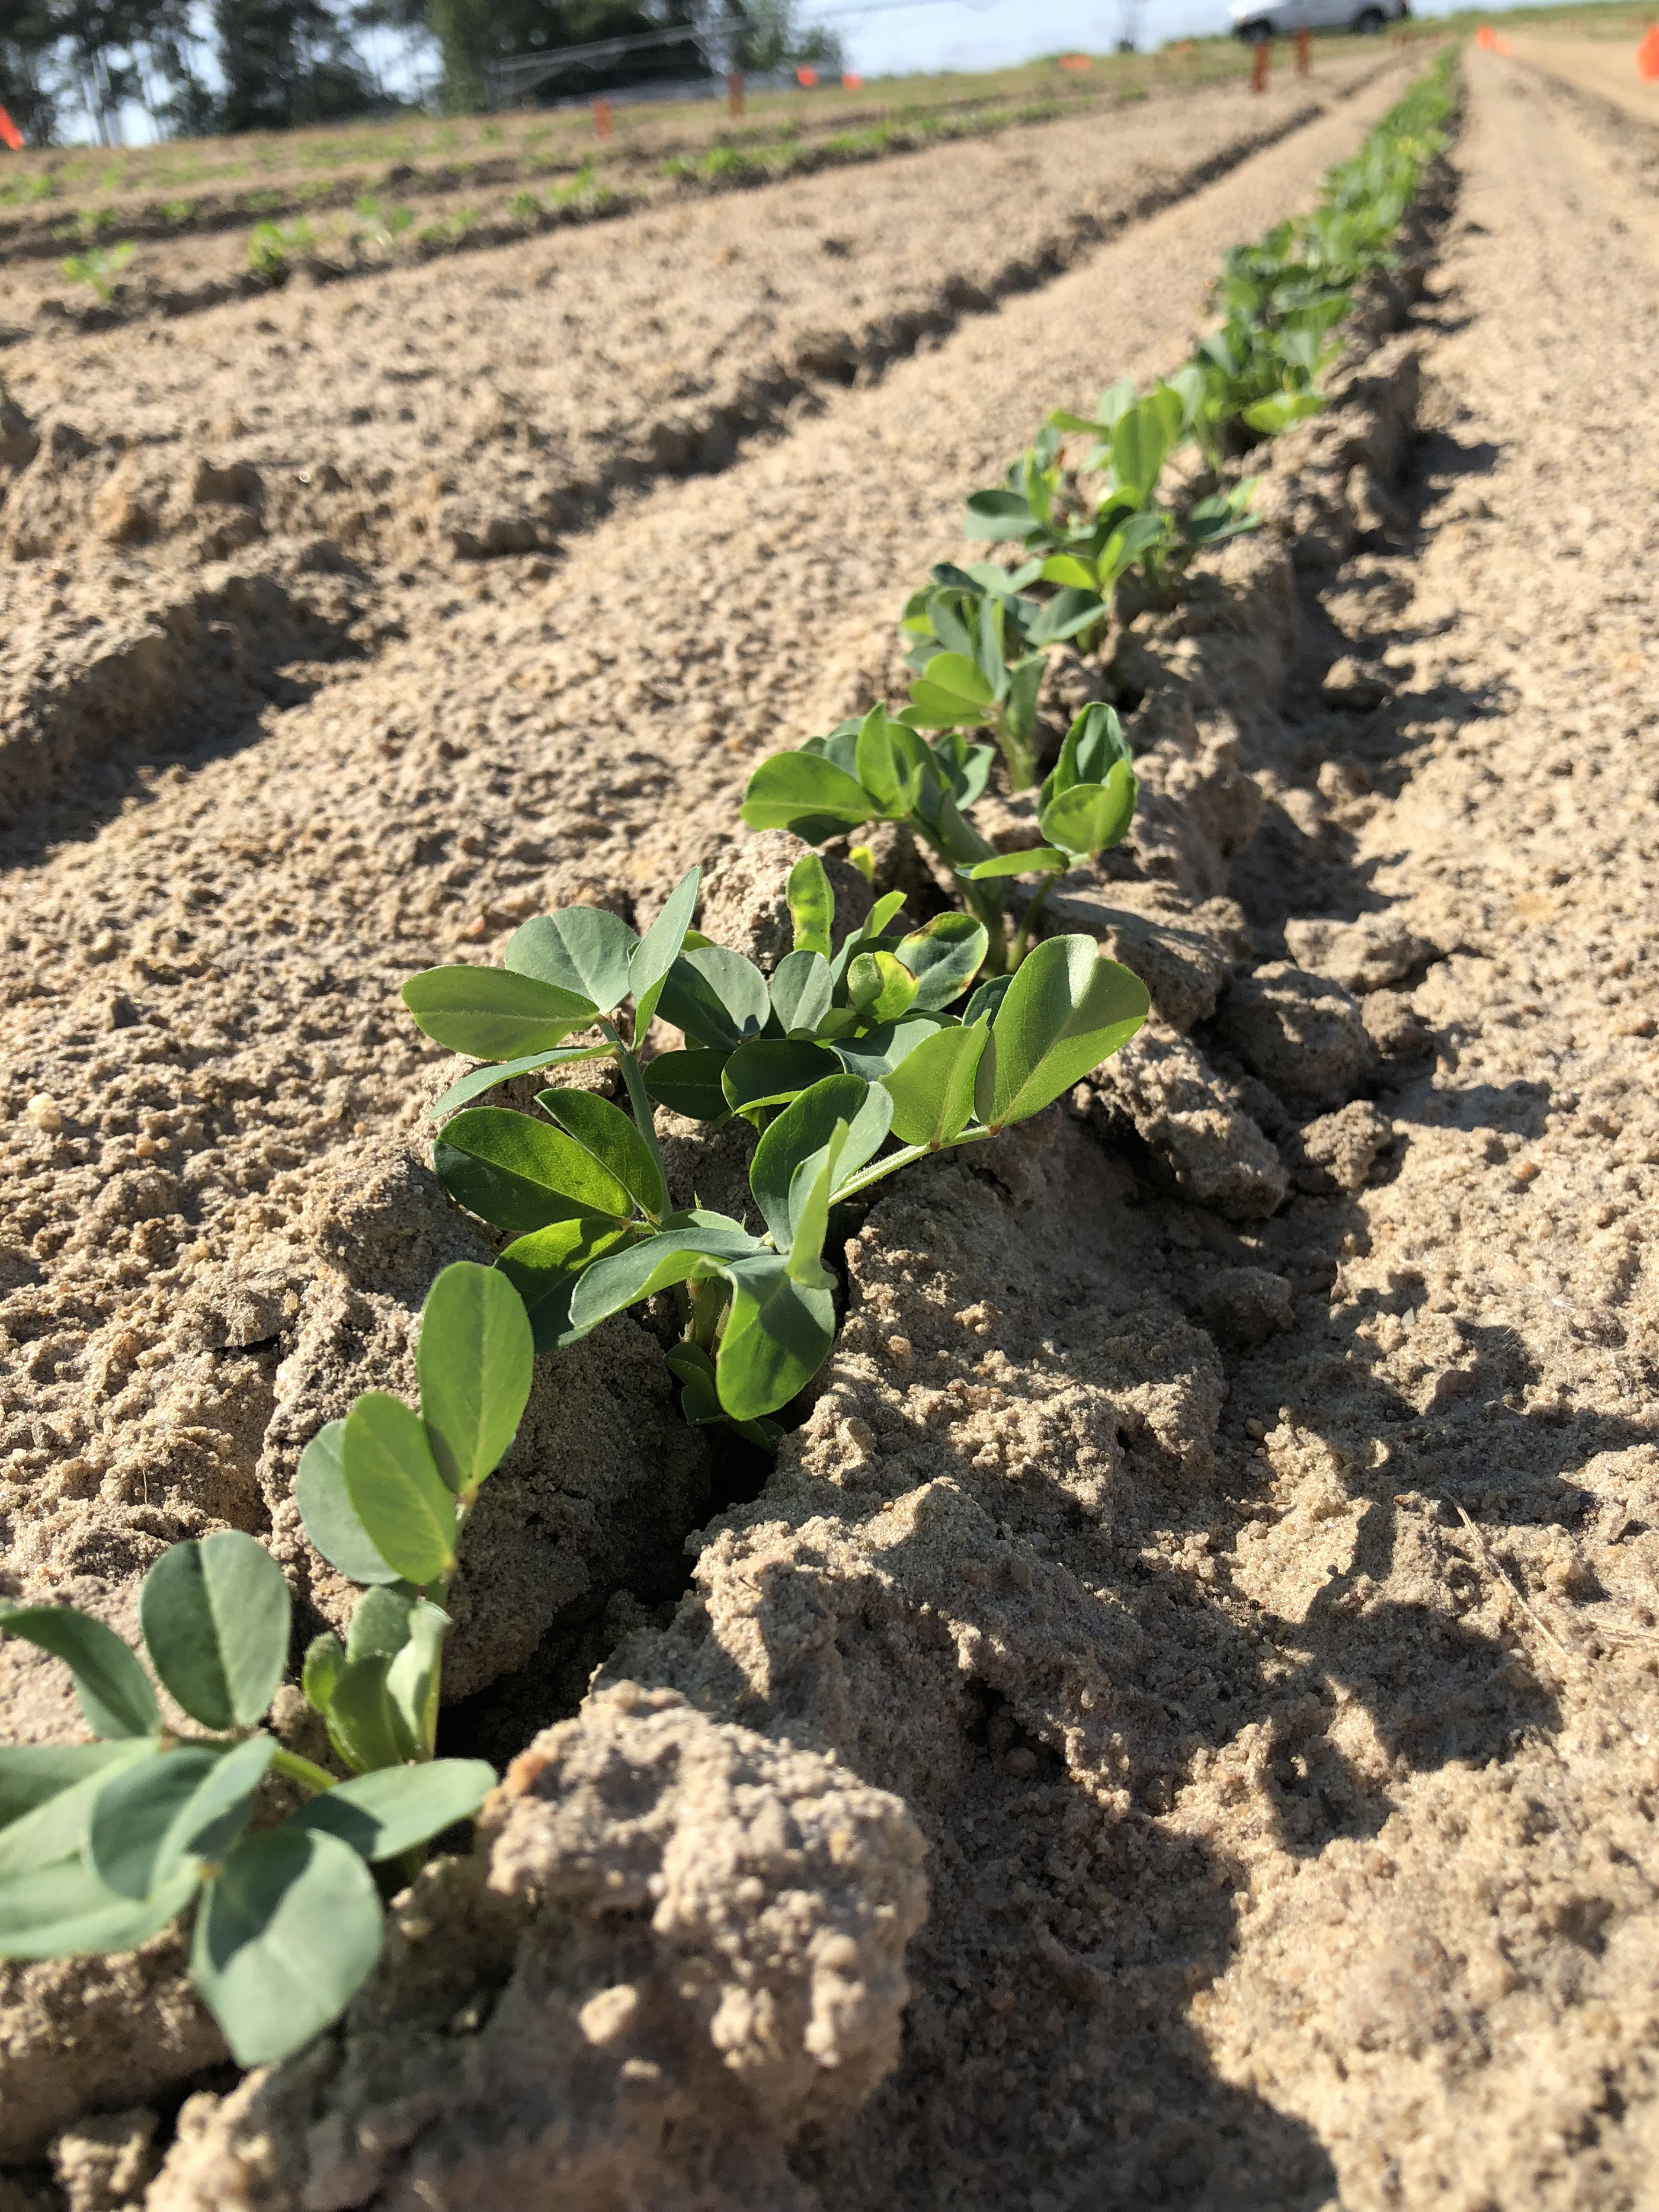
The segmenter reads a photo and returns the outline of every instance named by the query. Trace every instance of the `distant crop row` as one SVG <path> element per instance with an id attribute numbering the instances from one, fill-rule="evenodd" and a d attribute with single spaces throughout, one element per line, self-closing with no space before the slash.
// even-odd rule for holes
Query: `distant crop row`
<path id="1" fill-rule="evenodd" d="M 939 566 L 904 606 L 910 696 L 763 762 L 748 785 L 744 820 L 806 842 L 787 881 L 793 947 L 770 975 L 693 928 L 701 872 L 690 869 L 643 936 L 604 908 L 576 906 L 526 921 L 495 967 L 438 967 L 409 979 L 403 999 L 423 1033 L 477 1063 L 434 1105 L 436 1175 L 459 1206 L 508 1239 L 495 1267 L 449 1267 L 428 1296 L 417 1349 L 419 1407 L 371 1391 L 306 1447 L 295 1496 L 310 1541 L 362 1594 L 345 1640 L 324 1635 L 306 1653 L 301 1681 L 347 1779 L 295 1756 L 260 1726 L 288 1660 L 289 1591 L 262 1547 L 233 1531 L 173 1547 L 144 1583 L 139 1622 L 155 1674 L 196 1729 L 177 1727 L 134 1653 L 104 1626 L 65 1607 L 5 1607 L 0 1623 L 69 1664 L 94 1743 L 0 1753 L 0 1954 L 27 1958 L 127 1948 L 193 1906 L 192 1978 L 244 2064 L 282 2057 L 337 2016 L 380 1954 L 382 1893 L 404 1881 L 434 1833 L 476 1809 L 493 1777 L 481 1762 L 433 1759 L 448 1587 L 478 1489 L 512 1447 L 536 1358 L 647 1299 L 665 1299 L 678 1319 L 668 1358 L 687 1421 L 766 1451 L 835 1340 L 836 1210 L 920 1159 L 988 1139 L 1042 1110 L 1135 1034 L 1150 1008 L 1143 983 L 1085 935 L 1039 936 L 1042 900 L 1054 880 L 1127 835 L 1138 797 L 1132 749 L 1109 706 L 1086 708 L 1043 774 L 1038 720 L 1048 648 L 1066 638 L 1089 650 L 1111 617 L 1176 601 L 1194 557 L 1251 525 L 1250 483 L 1227 471 L 1251 445 L 1315 410 L 1354 286 L 1378 270 L 1453 103 L 1449 53 L 1328 179 L 1317 209 L 1230 255 L 1218 286 L 1219 324 L 1183 370 L 1146 393 L 1113 385 L 1091 416 L 1055 414 L 999 485 L 970 496 L 966 531 L 1015 558 Z M 917 921 L 890 891 L 838 939 L 830 876 L 815 847 L 874 823 L 902 823 L 939 857 L 960 903 Z M 751 1222 L 675 1199 L 654 1123 L 659 1106 L 708 1127 L 737 1119 L 753 1127 Z M 999 853 L 971 820 L 994 780 L 1010 794 L 1035 789 L 1039 846 Z M 508 1079 L 551 1075 L 532 1114 L 481 1101 Z M 557 1077 L 609 1061 L 625 1104 Z M 1170 490 L 1167 463 L 1188 447 L 1197 470 Z M 647 1057 L 658 1018 L 684 1042 Z M 302 1801 L 273 1822 L 275 1784 Z"/>

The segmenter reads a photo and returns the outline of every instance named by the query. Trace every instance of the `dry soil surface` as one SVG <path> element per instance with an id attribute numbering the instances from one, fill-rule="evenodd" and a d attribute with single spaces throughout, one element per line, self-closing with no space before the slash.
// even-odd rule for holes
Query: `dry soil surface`
<path id="1" fill-rule="evenodd" d="M 1357 364 L 1339 410 L 1274 453 L 1263 538 L 1218 565 L 1187 617 L 1118 643 L 1149 795 L 1122 869 L 1068 904 L 1150 975 L 1159 1017 L 1130 1054 L 973 1171 L 942 1163 L 879 1203 L 848 1248 L 850 1316 L 813 1411 L 757 1498 L 722 1496 L 667 1405 L 647 1331 L 624 1321 L 547 1368 L 455 1632 L 456 1736 L 508 1754 L 606 1662 L 581 1716 L 540 1738 L 486 1822 L 486 1860 L 438 1867 L 404 1904 L 383 1977 L 319 2051 L 228 2094 L 166 1938 L 129 1963 L 9 1972 L 3 2127 L 22 2204 L 136 2203 L 191 2082 L 152 2209 L 629 2203 L 666 2208 L 1273 2207 L 1600 2212 L 1652 2201 L 1659 1964 L 1659 1373 L 1650 1248 L 1656 1180 L 1656 425 L 1636 406 L 1659 331 L 1652 198 L 1595 117 L 1518 63 L 1472 56 L 1455 209 L 1412 327 Z M 684 860 L 714 861 L 708 916 L 764 935 L 776 857 L 725 842 L 749 763 L 890 681 L 892 609 L 1036 411 L 1177 362 L 1219 251 L 1298 203 L 1401 85 L 1396 75 L 858 388 L 692 482 L 662 482 L 569 544 L 546 579 L 499 563 L 467 594 L 410 574 L 402 640 L 309 672 L 310 697 L 230 714 L 161 774 L 122 755 L 19 823 L 8 894 L 6 1530 L 11 1580 L 129 1617 L 134 1579 L 167 1540 L 225 1521 L 269 1534 L 308 1607 L 338 1608 L 285 1497 L 295 1445 L 356 1387 L 406 1376 L 410 1315 L 435 1264 L 474 1248 L 410 1150 L 434 1073 L 397 1016 L 396 980 L 575 896 L 646 919 Z M 46 1740 L 75 1727 L 52 1669 L 3 1651 L 12 1731 Z M 678 1604 L 673 1545 L 700 1520 L 696 1586 Z"/>
<path id="2" fill-rule="evenodd" d="M 1636 66 L 1637 33 L 1618 40 L 1556 36 L 1512 39 L 1510 42 L 1513 56 L 1659 130 L 1659 82 L 1644 81 Z"/>

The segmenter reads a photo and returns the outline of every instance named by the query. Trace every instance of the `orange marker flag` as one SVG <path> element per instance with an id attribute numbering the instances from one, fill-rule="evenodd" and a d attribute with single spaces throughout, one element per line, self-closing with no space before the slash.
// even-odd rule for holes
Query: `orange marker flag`
<path id="1" fill-rule="evenodd" d="M 1494 50 L 1496 46 L 1496 35 L 1490 24 L 1481 24 L 1477 30 L 1475 43 L 1480 48 L 1488 51 Z"/>
<path id="2" fill-rule="evenodd" d="M 0 141 L 15 152 L 22 150 L 24 143 L 21 134 L 4 107 L 0 105 Z"/>
<path id="3" fill-rule="evenodd" d="M 1636 50 L 1636 64 L 1638 73 L 1644 82 L 1652 82 L 1659 80 L 1659 23 L 1650 22 Z"/>
<path id="4" fill-rule="evenodd" d="M 864 80 L 860 74 L 843 71 L 841 80 L 842 88 L 854 90 L 864 88 Z"/>
<path id="5" fill-rule="evenodd" d="M 798 83 L 804 88 L 815 88 L 820 80 L 816 68 L 807 64 L 797 66 L 795 74 Z"/>

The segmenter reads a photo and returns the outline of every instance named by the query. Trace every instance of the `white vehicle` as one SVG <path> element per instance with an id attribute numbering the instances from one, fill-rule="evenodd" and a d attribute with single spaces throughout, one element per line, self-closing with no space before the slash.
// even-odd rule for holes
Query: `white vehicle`
<path id="1" fill-rule="evenodd" d="M 1376 35 L 1389 24 L 1410 16 L 1409 0 L 1234 0 L 1230 10 L 1233 34 L 1249 44 L 1262 44 L 1275 37 L 1289 37 L 1300 30 Z"/>

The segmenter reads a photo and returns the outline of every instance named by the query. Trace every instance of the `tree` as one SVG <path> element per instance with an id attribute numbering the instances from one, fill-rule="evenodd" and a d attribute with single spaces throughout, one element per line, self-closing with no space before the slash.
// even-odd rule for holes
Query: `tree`
<path id="1" fill-rule="evenodd" d="M 217 128 L 229 131 L 272 130 L 328 121 L 370 111 L 382 103 L 355 51 L 344 23 L 319 0 L 215 0 L 213 18 L 224 89 L 218 104 Z"/>

